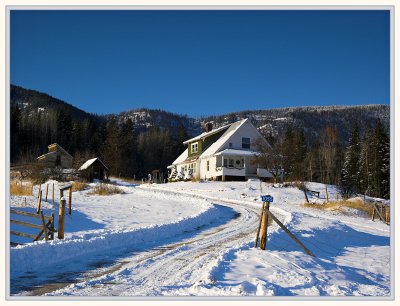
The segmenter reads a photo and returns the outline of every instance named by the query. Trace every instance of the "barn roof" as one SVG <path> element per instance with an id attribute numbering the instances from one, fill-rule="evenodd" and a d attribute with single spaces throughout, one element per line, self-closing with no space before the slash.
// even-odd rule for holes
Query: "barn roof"
<path id="1" fill-rule="evenodd" d="M 106 166 L 105 165 L 100 159 L 96 157 L 97 158 L 90 159 L 85 162 L 78 170 L 85 170 L 89 167 L 97 160 L 108 170 L 108 167 Z"/>
<path id="2" fill-rule="evenodd" d="M 57 143 L 53 143 L 53 144 L 48 145 L 48 149 L 50 152 L 51 148 L 55 147 L 66 154 L 72 157 L 67 151 L 58 144 Z"/>
<path id="3" fill-rule="evenodd" d="M 48 148 L 49 152 L 39 156 L 37 159 L 42 159 L 46 157 L 51 155 L 56 154 L 56 151 L 51 151 L 51 148 L 55 147 L 60 151 L 72 159 L 73 157 L 64 149 L 59 145 L 56 143 L 54 143 L 48 146 Z"/>

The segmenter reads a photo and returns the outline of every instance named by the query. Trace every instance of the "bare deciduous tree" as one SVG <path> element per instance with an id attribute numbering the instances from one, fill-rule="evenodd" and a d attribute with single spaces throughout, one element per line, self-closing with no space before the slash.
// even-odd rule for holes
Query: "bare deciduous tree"
<path id="1" fill-rule="evenodd" d="M 269 171 L 272 175 L 275 183 L 276 183 L 278 178 L 283 174 L 282 164 L 283 160 L 283 157 L 280 146 L 281 145 L 277 144 L 273 147 L 263 138 L 258 138 L 255 143 L 258 153 L 252 160 L 252 164 L 258 165 L 259 167 L 264 168 Z"/>

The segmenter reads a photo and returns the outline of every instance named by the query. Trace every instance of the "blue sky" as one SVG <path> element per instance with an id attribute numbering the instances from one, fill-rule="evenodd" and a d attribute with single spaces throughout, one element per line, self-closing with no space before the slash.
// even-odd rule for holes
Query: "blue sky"
<path id="1" fill-rule="evenodd" d="M 11 11 L 11 83 L 50 94 L 89 112 L 101 114 L 118 112 L 141 107 L 154 108 L 195 116 L 226 113 L 241 110 L 274 108 L 291 106 L 326 105 L 390 104 L 390 16 L 389 11 Z"/>

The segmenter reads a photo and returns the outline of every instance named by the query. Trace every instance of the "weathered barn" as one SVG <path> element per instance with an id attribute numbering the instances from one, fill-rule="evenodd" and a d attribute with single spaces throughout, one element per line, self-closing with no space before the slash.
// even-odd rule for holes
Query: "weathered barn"
<path id="1" fill-rule="evenodd" d="M 103 180 L 108 178 L 109 170 L 105 164 L 98 158 L 94 158 L 88 160 L 79 168 L 80 176 L 85 179 L 91 182 L 94 178 L 95 179 Z"/>
<path id="2" fill-rule="evenodd" d="M 72 168 L 73 157 L 64 149 L 59 145 L 55 143 L 48 146 L 48 150 L 49 152 L 38 157 L 37 159 L 41 164 L 42 162 L 45 167 L 53 168 L 54 167 L 60 167 L 65 169 L 69 169 Z"/>

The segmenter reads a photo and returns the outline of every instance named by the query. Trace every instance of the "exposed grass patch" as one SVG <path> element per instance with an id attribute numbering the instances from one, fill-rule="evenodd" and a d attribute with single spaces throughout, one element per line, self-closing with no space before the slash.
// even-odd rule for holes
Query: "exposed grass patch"
<path id="1" fill-rule="evenodd" d="M 75 191 L 81 191 L 86 189 L 90 186 L 87 183 L 78 181 L 74 181 L 72 184 L 72 190 Z"/>
<path id="2" fill-rule="evenodd" d="M 124 192 L 122 189 L 116 186 L 108 184 L 100 183 L 101 184 L 97 184 L 89 193 L 89 194 L 106 195 L 119 194 L 123 194 Z"/>
<path id="3" fill-rule="evenodd" d="M 373 206 L 359 199 L 356 199 L 352 200 L 344 200 L 319 204 L 305 203 L 304 205 L 305 207 L 309 207 L 317 209 L 325 209 L 341 211 L 345 211 L 345 208 L 349 208 L 357 210 L 366 213 L 364 214 L 372 215 L 373 210 Z"/>
<path id="4" fill-rule="evenodd" d="M 10 184 L 10 193 L 11 195 L 20 196 L 31 196 L 32 194 L 32 183 L 28 184 L 23 184 L 19 181 L 11 181 Z"/>

